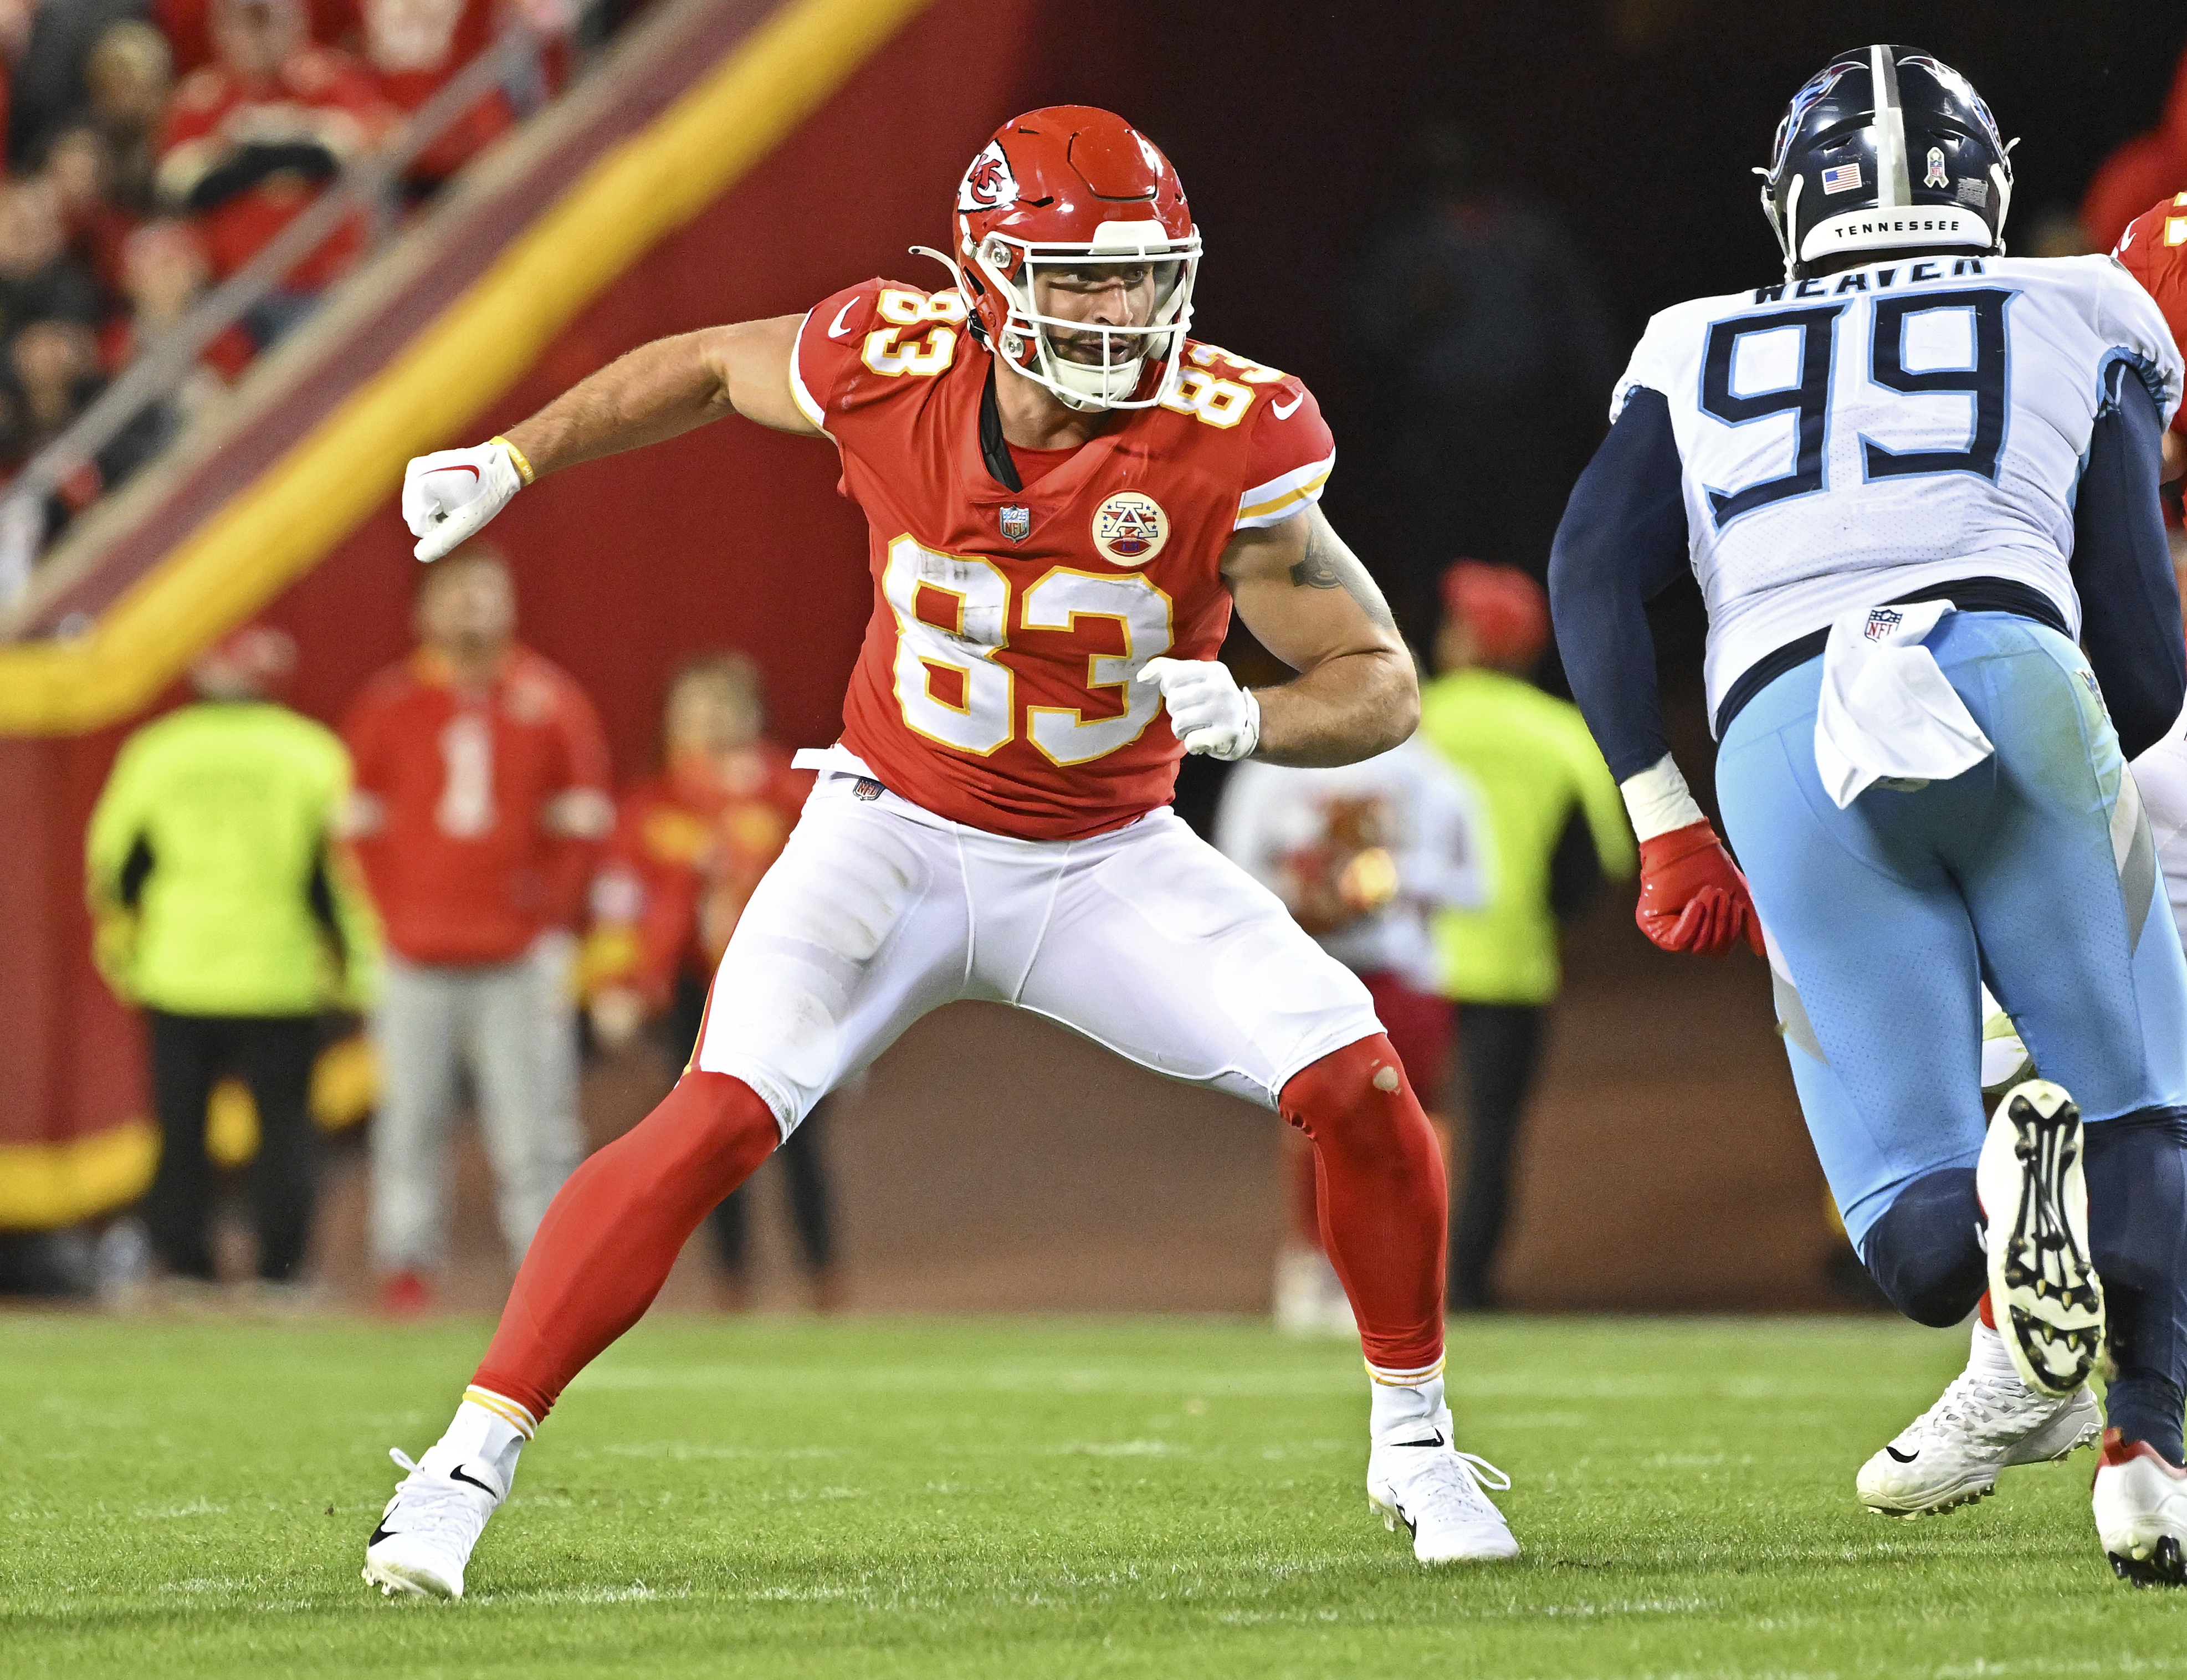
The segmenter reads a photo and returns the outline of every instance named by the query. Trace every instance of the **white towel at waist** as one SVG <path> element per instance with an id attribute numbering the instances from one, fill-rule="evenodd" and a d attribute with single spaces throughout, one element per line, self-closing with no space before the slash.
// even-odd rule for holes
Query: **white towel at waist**
<path id="1" fill-rule="evenodd" d="M 1995 750 L 1923 643 L 1954 604 L 1939 600 L 1847 611 L 1833 621 L 1825 648 L 1813 745 L 1821 784 L 1841 809 L 1877 780 L 1925 782 L 1955 778 Z"/>

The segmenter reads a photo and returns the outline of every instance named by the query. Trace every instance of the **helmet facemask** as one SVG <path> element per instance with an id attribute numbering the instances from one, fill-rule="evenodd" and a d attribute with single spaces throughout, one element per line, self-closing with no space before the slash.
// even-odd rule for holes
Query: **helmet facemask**
<path id="1" fill-rule="evenodd" d="M 1026 241 L 998 232 L 990 233 L 965 253 L 988 289 L 1007 302 L 1005 318 L 993 349 L 1019 372 L 1076 410 L 1134 409 L 1152 407 L 1170 395 L 1180 374 L 1180 352 L 1192 318 L 1190 302 L 1200 253 L 1197 231 L 1178 239 L 1152 220 L 1101 223 L 1089 244 Z M 1153 297 L 1144 321 L 1114 325 L 1074 318 L 1041 309 L 1042 281 L 1110 273 L 1122 277 L 1133 290 L 1150 285 Z M 1160 372 L 1152 389 L 1141 396 L 1150 358 Z"/>

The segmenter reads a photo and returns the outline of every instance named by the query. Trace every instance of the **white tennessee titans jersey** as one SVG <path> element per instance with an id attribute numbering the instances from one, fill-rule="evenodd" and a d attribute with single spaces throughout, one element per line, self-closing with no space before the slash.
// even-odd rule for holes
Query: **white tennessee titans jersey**
<path id="1" fill-rule="evenodd" d="M 1613 422 L 1640 387 L 1663 394 L 1681 458 L 1691 559 L 1711 621 L 1706 673 L 1711 716 L 1738 677 L 1760 658 L 1852 610 L 1903 597 L 1927 584 L 1982 575 L 2027 582 L 2053 600 L 2076 636 L 2081 615 L 2070 576 L 2075 494 L 2095 423 L 2116 399 L 2117 379 L 2139 374 L 2168 419 L 2181 399 L 2182 362 L 2158 306 L 2113 258 L 2016 259 L 1948 256 L 1893 262 L 1679 305 L 1653 317 L 1612 400 Z"/>

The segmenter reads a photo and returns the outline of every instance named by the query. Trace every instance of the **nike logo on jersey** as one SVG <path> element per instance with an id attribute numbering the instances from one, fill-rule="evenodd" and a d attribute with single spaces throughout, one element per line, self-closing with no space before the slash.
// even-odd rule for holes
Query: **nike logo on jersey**
<path id="1" fill-rule="evenodd" d="M 2134 224 L 2129 224 L 2122 234 L 2118 242 L 2118 249 L 2122 250 L 2132 243 L 2137 229 Z"/>
<path id="2" fill-rule="evenodd" d="M 1271 403 L 1272 411 L 1279 419 L 1287 419 L 1302 404 L 1304 393 L 1301 393 L 1293 397 L 1288 404 Z"/>
<path id="3" fill-rule="evenodd" d="M 1910 1453 L 1902 1453 L 1895 1447 L 1886 1446 L 1886 1451 L 1892 1459 L 1902 1464 L 1909 1464 L 1914 1462 L 1919 1456 L 1919 1449 Z"/>
<path id="4" fill-rule="evenodd" d="M 829 336 L 835 339 L 840 339 L 845 336 L 846 329 L 844 325 L 845 317 L 855 306 L 855 301 L 844 305 L 829 329 Z"/>
<path id="5" fill-rule="evenodd" d="M 498 1501 L 501 1495 L 488 1484 L 465 1474 L 462 1466 L 458 1465 L 449 1472 L 451 1480 L 465 1483 L 486 1492 Z"/>

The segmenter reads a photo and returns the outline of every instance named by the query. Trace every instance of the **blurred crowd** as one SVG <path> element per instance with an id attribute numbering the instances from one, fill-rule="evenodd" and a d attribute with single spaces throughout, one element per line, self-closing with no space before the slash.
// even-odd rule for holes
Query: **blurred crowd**
<path id="1" fill-rule="evenodd" d="M 572 25 L 575 0 L 0 0 L 0 483 L 62 433 L 118 373 L 159 342 L 207 289 L 247 264 L 326 189 L 348 163 L 383 142 L 518 18 L 554 41 Z M 252 360 L 301 319 L 366 252 L 369 218 L 360 211 L 305 254 L 242 318 L 213 340 L 170 397 L 144 412 L 59 487 L 46 510 L 47 539 L 217 400 Z M 540 101 L 564 70 L 561 48 L 550 45 L 482 98 L 413 160 L 400 185 L 406 203 L 415 205 Z"/>
<path id="2" fill-rule="evenodd" d="M 727 652 L 688 660 L 667 685 L 655 765 L 616 798 L 596 708 L 571 677 L 518 638 L 516 586 L 498 553 L 474 545 L 419 573 L 413 654 L 367 682 L 334 732 L 279 703 L 296 651 L 281 631 L 251 624 L 216 643 L 192 670 L 194 700 L 135 733 L 124 745 L 90 823 L 85 861 L 101 974 L 143 1014 L 160 1156 L 138 1223 L 108 1245 L 110 1290 L 193 1295 L 222 1283 L 213 1141 L 223 1079 L 248 1093 L 247 1194 L 257 1289 L 274 1299 L 308 1296 L 301 1275 L 317 1194 L 319 1126 L 312 1114 L 313 1074 L 365 1022 L 378 1087 L 369 1133 L 368 1250 L 378 1306 L 396 1317 L 435 1307 L 449 1265 L 453 1137 L 461 1110 L 471 1109 L 492 1180 L 498 1229 L 512 1268 L 588 1142 L 578 1100 L 582 1040 L 611 1058 L 654 1044 L 662 1082 L 694 1053 L 710 977 L 752 891 L 787 840 L 812 781 L 767 737 L 757 667 Z M 816 1305 L 840 1303 L 821 1127 L 809 1120 L 762 1180 L 782 1178 Z M 721 1302 L 746 1305 L 746 1188 L 713 1216 Z"/>

